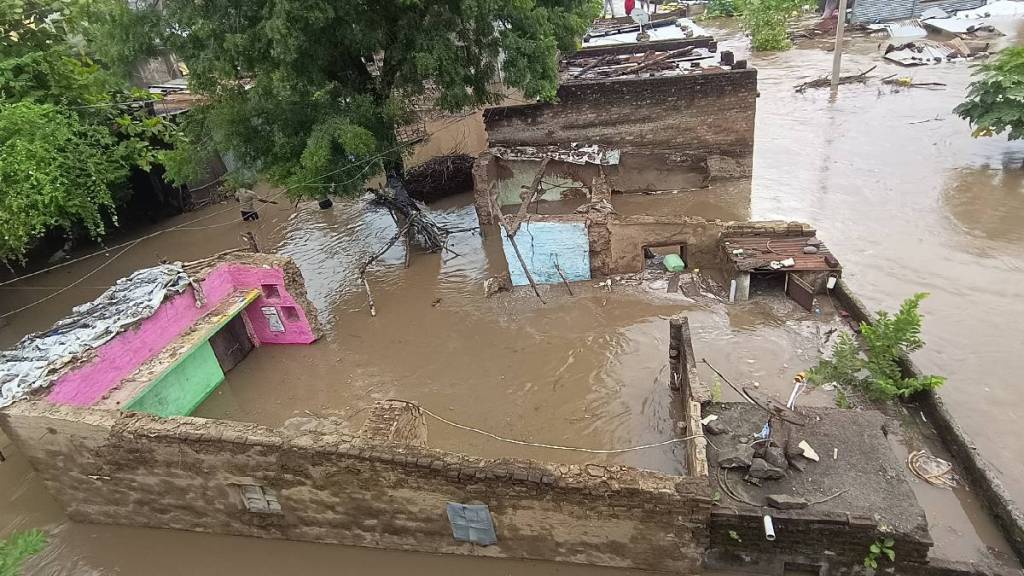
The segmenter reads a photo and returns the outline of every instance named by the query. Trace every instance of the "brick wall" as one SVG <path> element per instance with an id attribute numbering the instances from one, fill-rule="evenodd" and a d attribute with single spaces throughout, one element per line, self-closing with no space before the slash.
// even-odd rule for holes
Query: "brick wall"
<path id="1" fill-rule="evenodd" d="M 673 476 L 621 466 L 544 464 L 522 459 L 481 459 L 424 447 L 425 426 L 415 405 L 382 402 L 374 407 L 362 431 L 355 435 L 336 419 L 294 419 L 280 429 L 187 417 L 161 419 L 152 416 L 55 405 L 40 401 L 22 401 L 0 412 L 0 426 L 15 441 L 74 521 L 122 524 L 421 551 L 538 559 L 689 573 L 697 571 L 707 540 L 711 501 L 707 479 Z M 454 541 L 445 513 L 446 503 L 479 501 L 490 506 L 499 542 L 487 548 Z M 259 486 L 271 512 L 279 505 L 280 513 L 248 511 L 242 492 Z"/>
<path id="2" fill-rule="evenodd" d="M 766 561 L 827 565 L 837 572 L 861 565 L 871 545 L 879 538 L 890 537 L 882 532 L 877 522 L 871 517 L 838 512 L 815 511 L 811 519 L 806 511 L 789 511 L 770 509 L 776 538 L 773 542 L 765 538 L 762 513 L 738 510 L 721 505 L 714 510 L 711 521 L 710 565 L 724 565 L 737 566 Z M 930 543 L 895 535 L 898 563 L 926 563 Z"/>
<path id="3" fill-rule="evenodd" d="M 724 156 L 747 162 L 752 157 L 757 88 L 757 70 L 747 69 L 675 76 L 578 81 L 563 84 L 558 90 L 558 104 L 535 104 L 487 109 L 484 115 L 490 144 L 515 146 L 568 145 L 573 142 L 602 144 L 637 153 L 673 153 L 688 156 L 697 161 L 704 161 L 710 156 Z"/>

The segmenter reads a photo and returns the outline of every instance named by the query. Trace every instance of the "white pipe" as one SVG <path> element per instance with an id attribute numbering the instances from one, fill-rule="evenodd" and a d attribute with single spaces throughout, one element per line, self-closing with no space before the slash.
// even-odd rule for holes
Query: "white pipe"
<path id="1" fill-rule="evenodd" d="M 764 527 L 766 540 L 771 541 L 775 541 L 775 534 L 771 515 L 766 514 L 764 517 Z"/>
<path id="2" fill-rule="evenodd" d="M 804 382 L 796 382 L 787 403 L 787 408 L 792 409 L 798 396 L 802 391 L 804 386 Z"/>

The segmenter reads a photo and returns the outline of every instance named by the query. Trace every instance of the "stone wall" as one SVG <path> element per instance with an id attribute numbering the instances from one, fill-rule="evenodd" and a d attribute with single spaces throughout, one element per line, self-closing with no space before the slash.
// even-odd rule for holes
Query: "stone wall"
<path id="1" fill-rule="evenodd" d="M 424 447 L 425 425 L 418 407 L 407 403 L 377 403 L 358 435 L 334 419 L 296 419 L 281 429 L 187 417 L 161 418 L 24 400 L 0 412 L 0 426 L 18 445 L 74 521 L 132 525 L 420 551 L 548 560 L 687 573 L 697 572 L 707 541 L 707 528 L 712 504 L 707 478 L 680 477 L 619 466 L 545 464 L 521 459 L 480 459 Z M 488 505 L 496 527 L 498 544 L 484 547 L 455 541 L 445 511 L 447 502 L 470 503 L 476 501 Z"/>
<path id="2" fill-rule="evenodd" d="M 525 146 L 569 145 L 574 142 L 605 145 L 633 153 L 668 153 L 689 157 L 695 162 L 704 162 L 710 156 L 727 156 L 749 166 L 752 157 L 757 91 L 757 71 L 752 69 L 727 71 L 713 71 L 673 76 L 574 81 L 564 84 L 558 89 L 558 104 L 534 104 L 486 109 L 484 116 L 490 145 Z"/>

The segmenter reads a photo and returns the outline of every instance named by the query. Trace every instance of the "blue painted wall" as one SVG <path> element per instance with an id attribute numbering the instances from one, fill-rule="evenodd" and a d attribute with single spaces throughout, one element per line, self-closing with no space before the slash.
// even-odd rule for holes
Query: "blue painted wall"
<path id="1" fill-rule="evenodd" d="M 569 281 L 589 280 L 591 276 L 590 269 L 588 234 L 584 223 L 546 222 L 523 222 L 514 238 L 536 283 L 550 284 L 563 282 L 555 267 L 556 257 L 558 265 Z M 502 234 L 503 247 L 513 285 L 520 286 L 529 284 L 525 274 L 508 239 Z"/>

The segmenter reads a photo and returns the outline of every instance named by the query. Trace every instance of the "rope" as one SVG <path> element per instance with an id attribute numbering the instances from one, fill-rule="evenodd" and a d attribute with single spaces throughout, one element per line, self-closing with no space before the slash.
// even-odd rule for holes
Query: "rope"
<path id="1" fill-rule="evenodd" d="M 703 434 L 671 439 L 660 442 L 618 449 L 595 449 L 565 446 L 531 442 L 507 438 L 476 428 L 451 421 L 434 413 L 414 402 L 400 399 L 388 399 L 388 401 L 399 402 L 410 405 L 439 421 L 453 427 L 477 433 L 502 442 L 533 447 L 600 454 L 616 454 L 658 447 L 698 438 L 704 438 Z"/>
<path id="2" fill-rule="evenodd" d="M 0 319 L 6 318 L 35 306 L 43 302 L 47 301 L 76 286 L 101 270 L 141 241 L 142 240 L 136 240 L 123 249 L 110 259 L 72 283 L 36 301 L 1 315 Z"/>

